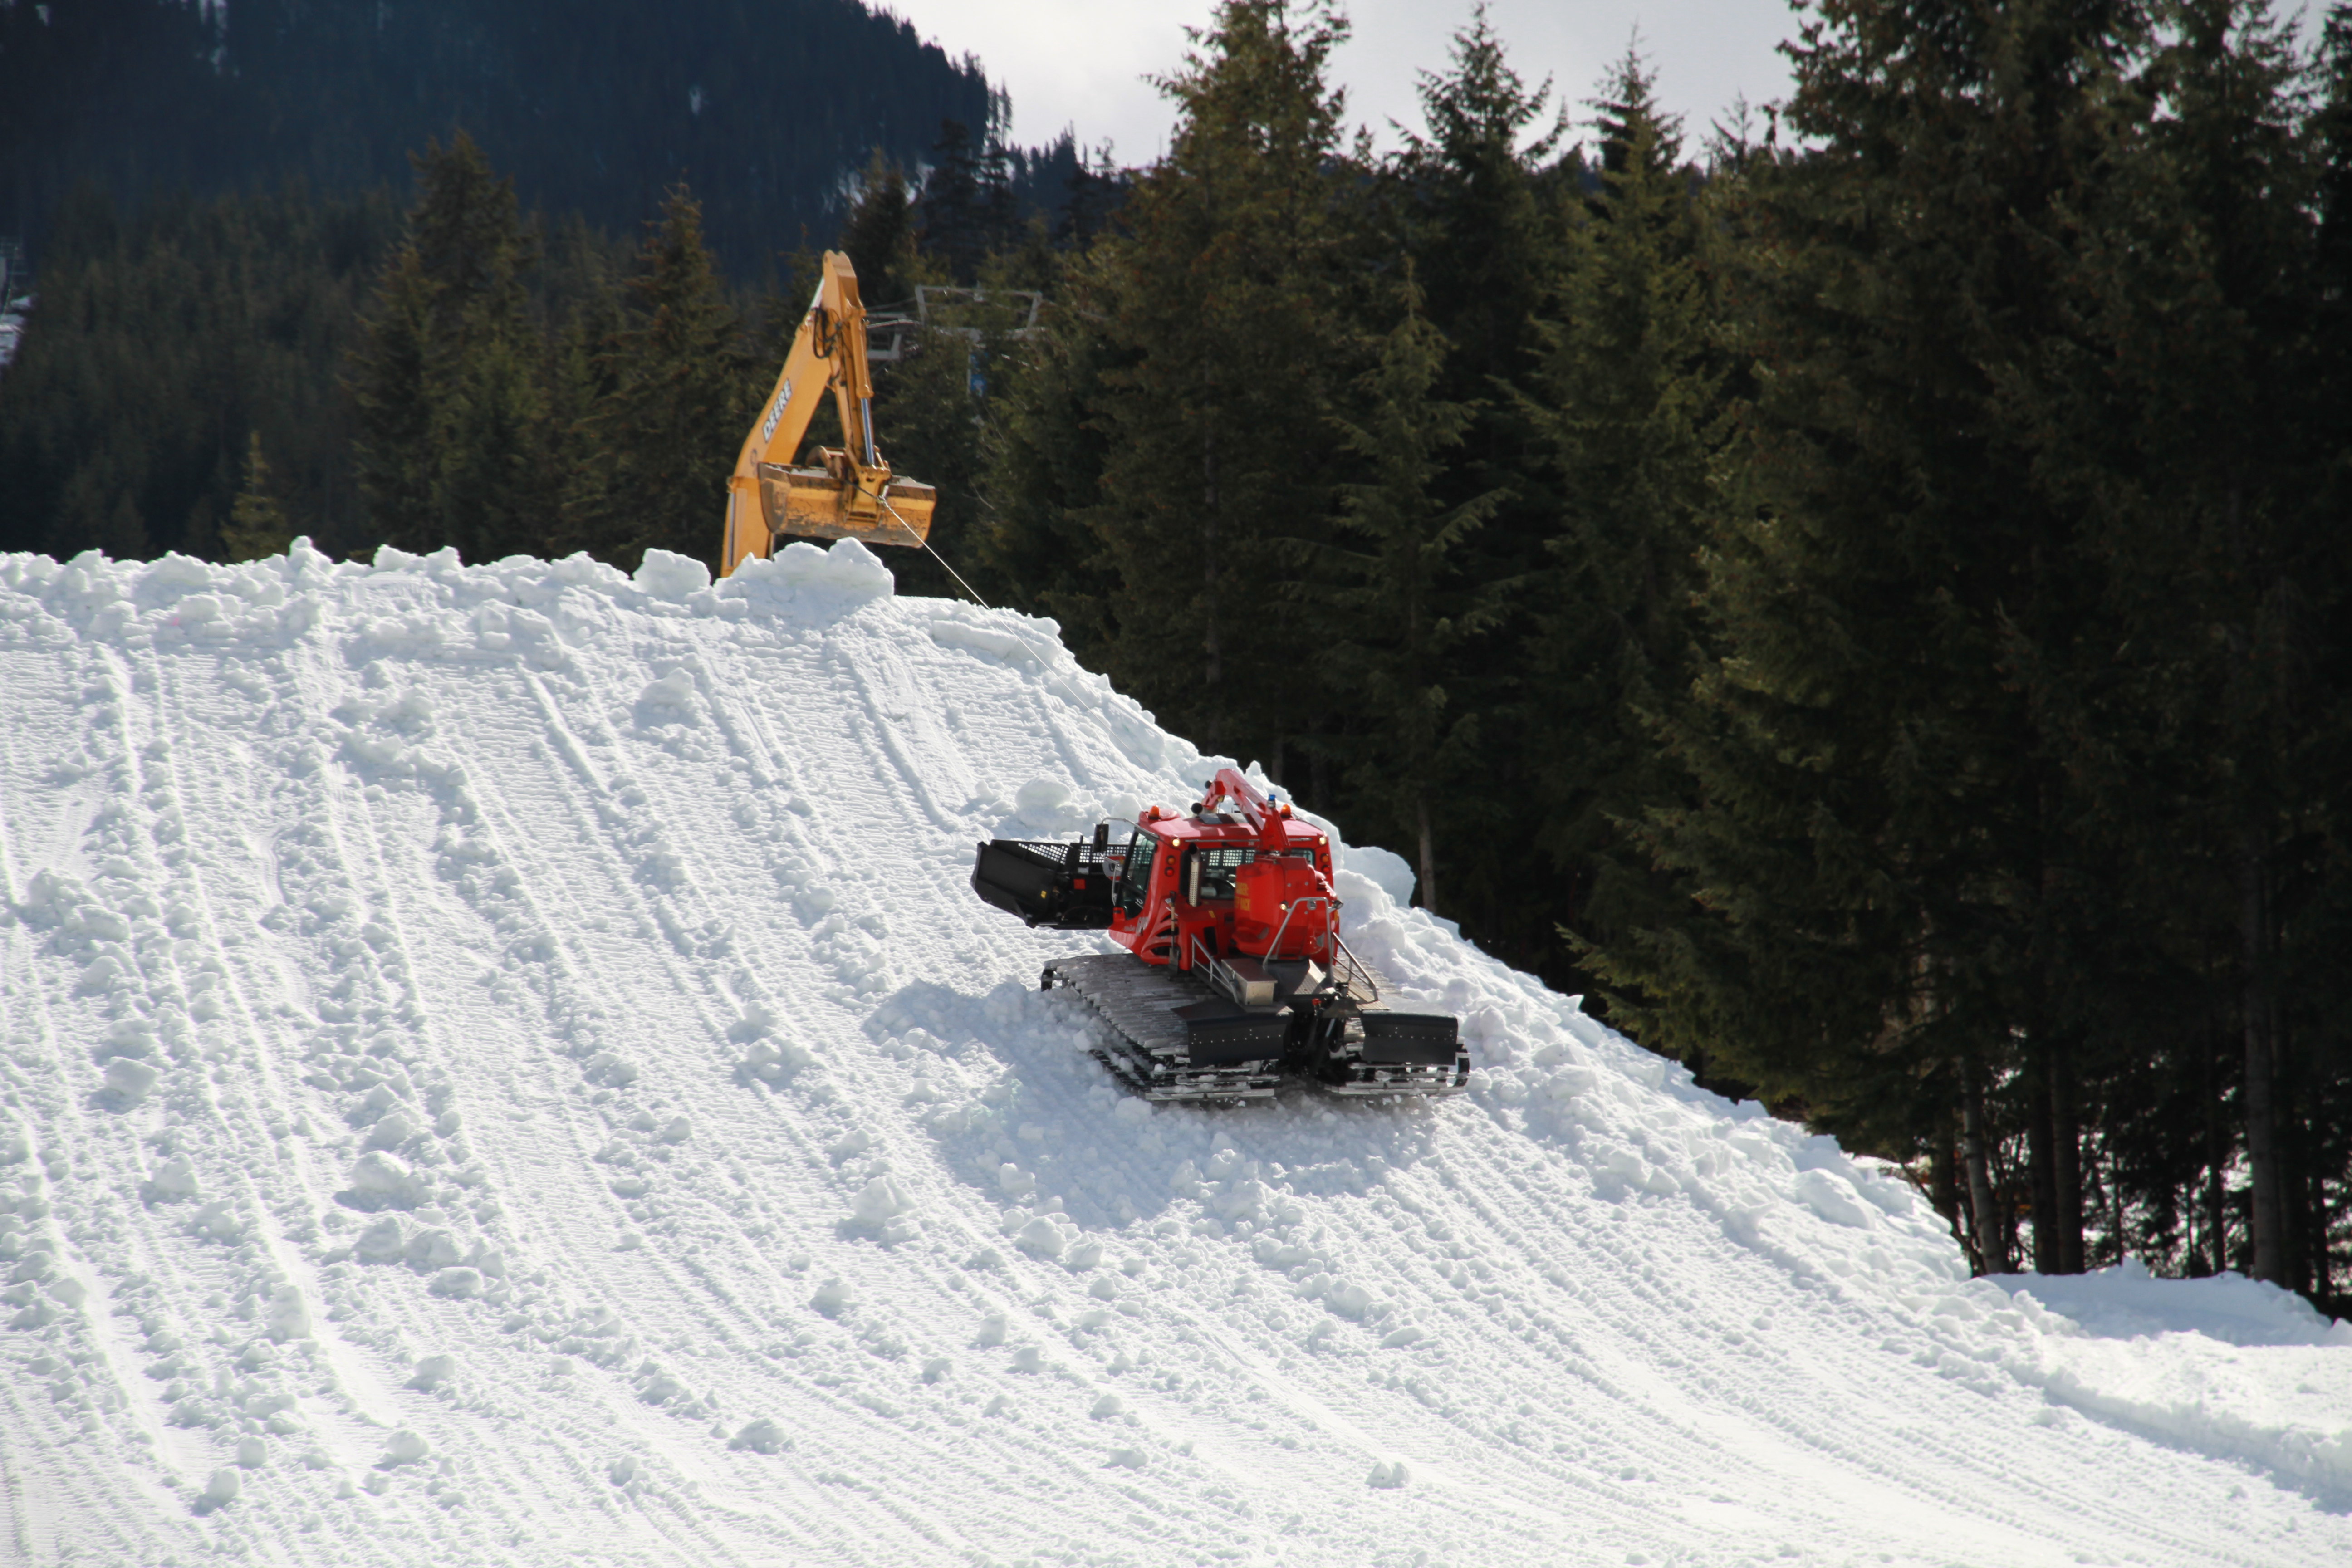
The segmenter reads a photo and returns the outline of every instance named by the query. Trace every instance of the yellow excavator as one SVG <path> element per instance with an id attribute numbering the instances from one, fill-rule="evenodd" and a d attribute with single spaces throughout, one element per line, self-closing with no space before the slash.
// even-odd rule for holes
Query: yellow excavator
<path id="1" fill-rule="evenodd" d="M 894 474 L 876 446 L 865 315 L 854 268 L 846 254 L 826 252 L 818 287 L 760 419 L 746 435 L 730 483 L 722 552 L 722 575 L 731 574 L 744 558 L 770 556 L 781 536 L 858 539 L 869 544 L 925 545 L 936 500 L 935 489 Z M 832 391 L 846 447 L 819 447 L 817 467 L 791 466 L 821 398 Z"/>

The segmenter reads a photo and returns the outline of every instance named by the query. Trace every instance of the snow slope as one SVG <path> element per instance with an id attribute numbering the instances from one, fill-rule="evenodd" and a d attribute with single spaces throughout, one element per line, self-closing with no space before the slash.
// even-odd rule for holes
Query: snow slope
<path id="1" fill-rule="evenodd" d="M 0 558 L 0 1560 L 32 1563 L 2336 1563 L 2352 1560 L 2352 1334 L 2265 1286 L 2107 1277 L 1969 1282 L 1942 1225 L 1899 1181 L 1689 1080 L 1399 901 L 1410 884 L 1395 857 L 1352 849 L 1341 875 L 1351 942 L 1468 1026 L 1476 1088 L 1452 1102 L 1152 1109 L 1112 1089 L 1075 997 L 1034 989 L 1040 962 L 1085 940 L 1025 931 L 969 893 L 971 841 L 1188 800 L 1213 765 L 1067 658 L 1048 622 L 895 596 L 869 553 L 794 547 L 714 590 L 693 563 L 658 556 L 633 581 L 587 561 L 336 564 L 310 551 L 243 567 Z"/>

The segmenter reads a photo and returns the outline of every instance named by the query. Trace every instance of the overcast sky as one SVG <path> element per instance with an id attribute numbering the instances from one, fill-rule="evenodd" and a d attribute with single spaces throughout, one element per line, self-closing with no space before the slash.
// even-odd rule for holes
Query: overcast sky
<path id="1" fill-rule="evenodd" d="M 1172 119 L 1166 100 L 1143 79 L 1175 68 L 1187 47 L 1182 29 L 1206 21 L 1212 0 L 885 0 L 886 5 L 953 55 L 976 54 L 992 79 L 1013 95 L 1015 142 L 1040 145 L 1069 127 L 1089 146 L 1111 140 L 1119 163 L 1146 163 L 1163 151 Z M 1553 78 L 1556 96 L 1581 121 L 1601 74 L 1638 35 L 1665 108 L 1685 120 L 1685 149 L 1695 153 L 1738 96 L 1759 107 L 1787 94 L 1790 77 L 1776 46 L 1794 31 L 1796 16 L 1785 0 L 1491 0 L 1488 14 L 1514 67 L 1530 85 Z M 1444 69 L 1450 37 L 1471 16 L 1472 0 L 1344 0 L 1353 36 L 1335 55 L 1332 80 L 1347 89 L 1349 121 L 1372 129 L 1383 147 L 1394 145 L 1391 120 L 1419 131 L 1417 72 Z M 2312 0 L 2273 0 L 2277 15 L 2296 16 L 2310 36 Z"/>
<path id="2" fill-rule="evenodd" d="M 1016 142 L 1034 145 L 1070 127 L 1087 144 L 1111 140 L 1121 163 L 1144 163 L 1163 150 L 1172 118 L 1164 99 L 1142 79 L 1175 68 L 1187 45 L 1181 29 L 1207 20 L 1211 0 L 888 0 L 888 6 L 952 54 L 975 53 L 994 82 L 1012 92 Z M 1601 73 L 1639 33 L 1666 108 L 1684 116 L 1693 149 L 1738 94 L 1759 105 L 1786 93 L 1789 78 L 1774 46 L 1792 30 L 1793 15 L 1782 0 L 1491 0 L 1487 12 L 1514 67 L 1532 86 L 1549 75 L 1580 119 Z M 1349 0 L 1352 37 L 1334 56 L 1333 80 L 1348 89 L 1349 119 L 1392 145 L 1391 119 L 1418 131 L 1417 71 L 1444 69 L 1451 37 L 1471 16 L 1471 0 Z"/>

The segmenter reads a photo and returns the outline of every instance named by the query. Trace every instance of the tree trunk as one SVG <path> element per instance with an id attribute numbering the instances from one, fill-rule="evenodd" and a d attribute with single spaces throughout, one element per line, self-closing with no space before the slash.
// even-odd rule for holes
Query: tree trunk
<path id="1" fill-rule="evenodd" d="M 2026 1100 L 2027 1158 L 2032 1233 L 2032 1267 L 2036 1273 L 2053 1274 L 2062 1272 L 2055 1172 L 2054 1138 L 2051 1114 L 2053 1097 L 2049 1091 L 2050 1064 L 2044 1057 L 2029 1067 Z"/>
<path id="2" fill-rule="evenodd" d="M 2218 1020 L 2207 1032 L 2205 1104 L 2206 1113 L 2206 1168 L 2203 1195 L 2210 1255 L 2209 1272 L 2218 1274 L 2232 1267 L 2228 1235 L 2224 1173 L 2229 1155 L 2229 1142 L 2223 1124 L 2224 1100 L 2221 1061 L 2221 1045 Z"/>
<path id="3" fill-rule="evenodd" d="M 2242 837 L 2240 857 L 2242 942 L 2244 971 L 2242 1014 L 2245 1067 L 2243 1103 L 2248 1165 L 2253 1278 L 2289 1286 L 2275 1082 L 2268 954 L 2267 849 L 2260 831 L 2249 828 Z"/>
<path id="4" fill-rule="evenodd" d="M 2080 1130 L 2074 1068 L 2071 1050 L 2063 1045 L 2052 1053 L 2048 1064 L 2053 1177 L 2057 1247 L 2055 1272 L 2077 1275 L 2084 1270 L 2084 1211 Z"/>
<path id="5" fill-rule="evenodd" d="M 1931 1159 L 1929 1191 L 1931 1205 L 1950 1227 L 1955 1237 L 1967 1248 L 1969 1244 L 1962 1224 L 1966 1210 L 1959 1175 L 1958 1153 L 1948 1123 L 1938 1129 Z"/>
<path id="6" fill-rule="evenodd" d="M 1964 1179 L 1957 1182 L 1955 1201 L 1958 1216 L 1954 1229 L 1973 1274 L 1982 1275 L 1992 1272 L 1985 1259 L 1980 1239 L 1984 1233 L 1983 1211 L 1975 1197 L 1976 1188 L 1972 1182 Z M 1955 1145 L 1953 1155 L 1957 1174 L 1966 1176 L 1965 1140 L 1963 1136 Z"/>
<path id="7" fill-rule="evenodd" d="M 2335 1299 L 2326 1180 L 2315 1172 L 2312 1181 L 2309 1211 L 2310 1234 L 2314 1243 L 2312 1253 L 2312 1299 L 2320 1310 L 2332 1316 L 2341 1315 Z"/>
<path id="8" fill-rule="evenodd" d="M 2006 1232 L 1994 1198 L 1988 1159 L 1987 1131 L 1979 1067 L 1972 1060 L 1964 1058 L 1961 1064 L 1962 1162 L 1966 1172 L 1978 1268 L 1983 1273 L 2008 1273 L 2013 1271 L 2006 1243 Z"/>
<path id="9" fill-rule="evenodd" d="M 2292 1028 L 2284 1019 L 2273 1015 L 2271 1032 L 2273 1118 L 2278 1160 L 2284 1283 L 2289 1289 L 2307 1295 L 2311 1279 L 2306 1151 L 2305 1127 L 2297 1113 L 2296 1078 Z"/>
<path id="10" fill-rule="evenodd" d="M 1414 803 L 1418 833 L 1420 885 L 1419 898 L 1421 908 L 1433 915 L 1439 914 L 1434 844 L 1431 816 L 1425 793 L 1416 789 Z"/>

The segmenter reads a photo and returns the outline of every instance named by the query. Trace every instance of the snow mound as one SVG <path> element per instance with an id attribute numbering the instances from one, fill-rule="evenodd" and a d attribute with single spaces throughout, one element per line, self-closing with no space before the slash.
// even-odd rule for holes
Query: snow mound
<path id="1" fill-rule="evenodd" d="M 1052 622 L 895 595 L 881 560 L 851 543 L 793 546 L 723 581 L 658 552 L 632 577 L 582 557 L 466 566 L 450 552 L 339 564 L 308 547 L 246 566 L 0 557 L 0 1268 L 1 1535 L 32 1560 L 184 1561 L 207 1551 L 316 1563 L 785 1561 L 813 1563 L 2337 1563 L 2352 1552 L 2352 1348 L 2345 1330 L 2245 1281 L 1969 1279 L 1942 1222 L 1897 1175 L 1716 1096 L 1410 906 L 1412 868 L 1382 849 L 1342 848 L 1346 931 L 1423 1005 L 1460 1015 L 1476 1068 L 1465 1098 L 1398 1107 L 1297 1096 L 1240 1110 L 1154 1108 L 1119 1093 L 1090 1056 L 1098 1027 L 1069 994 L 1034 988 L 1043 961 L 1099 942 L 1024 930 L 969 893 L 973 839 L 1054 832 L 1192 798 L 1216 766 L 1063 650 Z"/>

